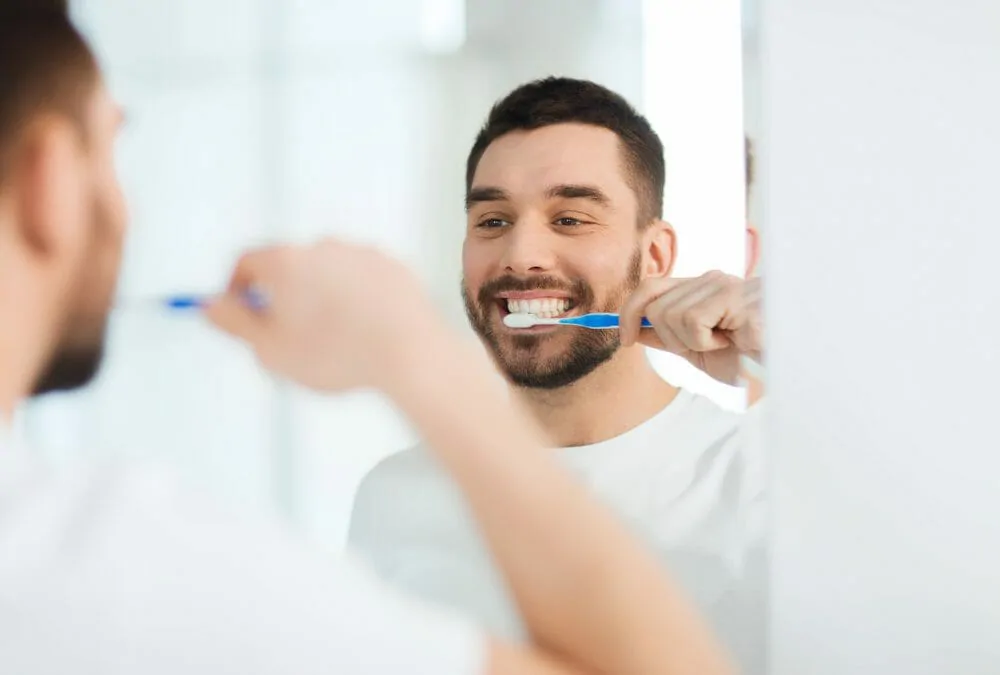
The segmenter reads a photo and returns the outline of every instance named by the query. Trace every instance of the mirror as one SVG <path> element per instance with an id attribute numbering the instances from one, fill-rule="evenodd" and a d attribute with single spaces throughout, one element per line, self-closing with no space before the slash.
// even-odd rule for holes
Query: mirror
<path id="1" fill-rule="evenodd" d="M 119 295 L 130 300 L 187 292 L 211 293 L 222 286 L 238 253 L 265 242 L 310 240 L 327 234 L 383 245 L 419 270 L 440 306 L 471 341 L 478 338 L 553 440 L 562 459 L 636 527 L 752 673 L 763 620 L 748 526 L 760 507 L 761 480 L 737 443 L 746 397 L 742 388 L 719 382 L 680 356 L 642 347 L 619 348 L 617 333 L 571 329 L 515 335 L 503 333 L 500 318 L 520 303 L 537 312 L 617 311 L 643 278 L 694 278 L 714 269 L 739 278 L 747 268 L 743 80 L 747 68 L 739 4 L 656 0 L 422 0 L 255 2 L 234 13 L 230 2 L 162 0 L 144 3 L 141 14 L 125 1 L 74 2 L 77 21 L 99 49 L 113 91 L 130 119 L 118 157 L 134 220 Z M 24 410 L 21 422 L 33 445 L 58 461 L 80 446 L 171 462 L 191 479 L 232 502 L 281 512 L 319 545 L 338 551 L 348 539 L 386 578 L 418 595 L 463 608 L 502 636 L 523 637 L 521 624 L 453 488 L 420 450 L 409 428 L 382 399 L 364 392 L 331 400 L 304 393 L 264 376 L 250 357 L 190 318 L 138 308 L 116 312 L 106 370 L 95 386 L 80 395 L 47 398 Z M 565 79 L 522 89 L 528 82 L 554 75 Z"/>

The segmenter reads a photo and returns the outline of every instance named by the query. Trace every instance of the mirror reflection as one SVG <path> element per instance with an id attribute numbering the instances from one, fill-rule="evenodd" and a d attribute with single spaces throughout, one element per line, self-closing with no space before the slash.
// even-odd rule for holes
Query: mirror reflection
<path id="1" fill-rule="evenodd" d="M 113 458 L 165 464 L 230 507 L 275 513 L 316 547 L 358 555 L 384 585 L 457 616 L 506 644 L 542 646 L 601 670 L 624 656 L 579 638 L 592 628 L 631 626 L 641 613 L 634 589 L 597 583 L 604 554 L 612 579 L 647 578 L 654 608 L 677 589 L 709 629 L 671 617 L 660 624 L 695 634 L 686 647 L 717 665 L 716 640 L 746 673 L 764 673 L 764 493 L 759 445 L 749 435 L 762 395 L 757 226 L 752 201 L 754 123 L 753 32 L 737 3 L 708 7 L 677 1 L 516 1 L 257 2 L 236 12 L 228 2 L 148 2 L 140 13 L 122 1 L 71 2 L 72 15 L 97 54 L 101 106 L 125 121 L 115 155 L 131 220 L 101 374 L 87 390 L 52 394 L 18 406 L 16 435 L 54 467 L 77 464 L 82 446 Z M 303 311 L 284 338 L 317 316 L 301 298 L 356 285 L 364 304 L 337 297 L 348 321 L 307 324 L 324 337 L 268 352 L 245 311 Z M 298 277 L 266 254 L 232 268 L 248 249 L 336 237 L 337 246 L 291 249 Z M 422 415 L 424 391 L 456 404 L 448 437 Z M 212 298 L 229 288 L 206 312 L 165 311 L 161 299 Z M 317 344 L 356 355 L 326 370 Z M 416 371 L 427 375 L 417 396 L 396 381 Z M 257 308 L 240 305 L 257 286 L 270 281 Z M 493 391 L 470 377 L 478 366 L 492 375 Z M 392 340 L 358 339 L 351 322 Z M 110 156 L 87 176 L 112 176 Z M 406 264 L 399 267 L 358 244 L 371 245 Z M 606 507 L 626 527 L 603 526 Z M 442 313 L 451 332 L 426 327 Z M 651 552 L 656 568 L 629 562 Z M 400 345 L 420 343 L 419 360 Z M 218 328 L 248 343 L 238 348 Z"/>

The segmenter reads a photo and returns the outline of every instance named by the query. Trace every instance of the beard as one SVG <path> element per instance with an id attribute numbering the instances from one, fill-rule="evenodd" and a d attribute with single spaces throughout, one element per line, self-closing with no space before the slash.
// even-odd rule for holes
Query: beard
<path id="1" fill-rule="evenodd" d="M 117 278 L 121 246 L 120 228 L 116 227 L 111 211 L 96 199 L 92 211 L 92 241 L 82 263 L 74 293 L 71 297 L 60 338 L 53 353 L 34 386 L 32 395 L 72 390 L 88 385 L 99 372 L 103 358 L 106 328 Z"/>
<path id="2" fill-rule="evenodd" d="M 564 329 L 572 331 L 569 346 L 558 355 L 546 357 L 542 354 L 544 341 L 551 338 L 552 334 L 543 335 L 499 333 L 495 315 L 491 310 L 495 307 L 497 294 L 503 291 L 559 290 L 568 292 L 573 299 L 573 306 L 583 313 L 598 312 L 618 312 L 627 297 L 638 285 L 641 279 L 641 253 L 637 250 L 631 259 L 623 280 L 598 303 L 592 288 L 582 278 L 567 282 L 544 276 L 524 278 L 506 275 L 488 281 L 477 292 L 474 302 L 463 280 L 462 293 L 467 315 L 473 328 L 490 351 L 494 360 L 513 385 L 529 389 L 552 390 L 568 386 L 583 378 L 611 359 L 620 347 L 620 333 L 615 330 Z"/>
<path id="3" fill-rule="evenodd" d="M 61 346 L 51 359 L 42 375 L 36 382 L 33 395 L 72 390 L 82 387 L 90 383 L 99 371 L 103 356 L 103 330 L 99 337 L 86 343 Z"/>

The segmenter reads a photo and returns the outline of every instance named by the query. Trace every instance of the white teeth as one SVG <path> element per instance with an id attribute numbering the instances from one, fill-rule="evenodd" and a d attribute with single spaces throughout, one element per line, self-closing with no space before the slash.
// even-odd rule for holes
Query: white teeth
<path id="1" fill-rule="evenodd" d="M 569 304 L 569 300 L 564 298 L 537 298 L 529 300 L 517 299 L 507 299 L 507 305 L 508 311 L 512 313 L 523 313 L 532 314 L 544 318 L 553 318 L 567 311 Z"/>

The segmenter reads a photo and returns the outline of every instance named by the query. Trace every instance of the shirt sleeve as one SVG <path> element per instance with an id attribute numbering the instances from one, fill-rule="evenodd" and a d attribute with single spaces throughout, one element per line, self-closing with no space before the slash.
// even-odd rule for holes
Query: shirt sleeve
<path id="1" fill-rule="evenodd" d="M 180 490 L 157 473 L 118 472 L 69 481 L 61 480 L 19 490 L 15 500 L 0 500 L 0 672 L 27 675 L 70 672 L 78 674 L 213 675 L 238 672 L 242 675 L 382 674 L 481 675 L 486 660 L 485 639 L 476 627 L 460 617 L 412 600 L 382 585 L 368 570 L 350 558 L 328 559 L 306 549 L 276 526 L 239 520 Z"/>

